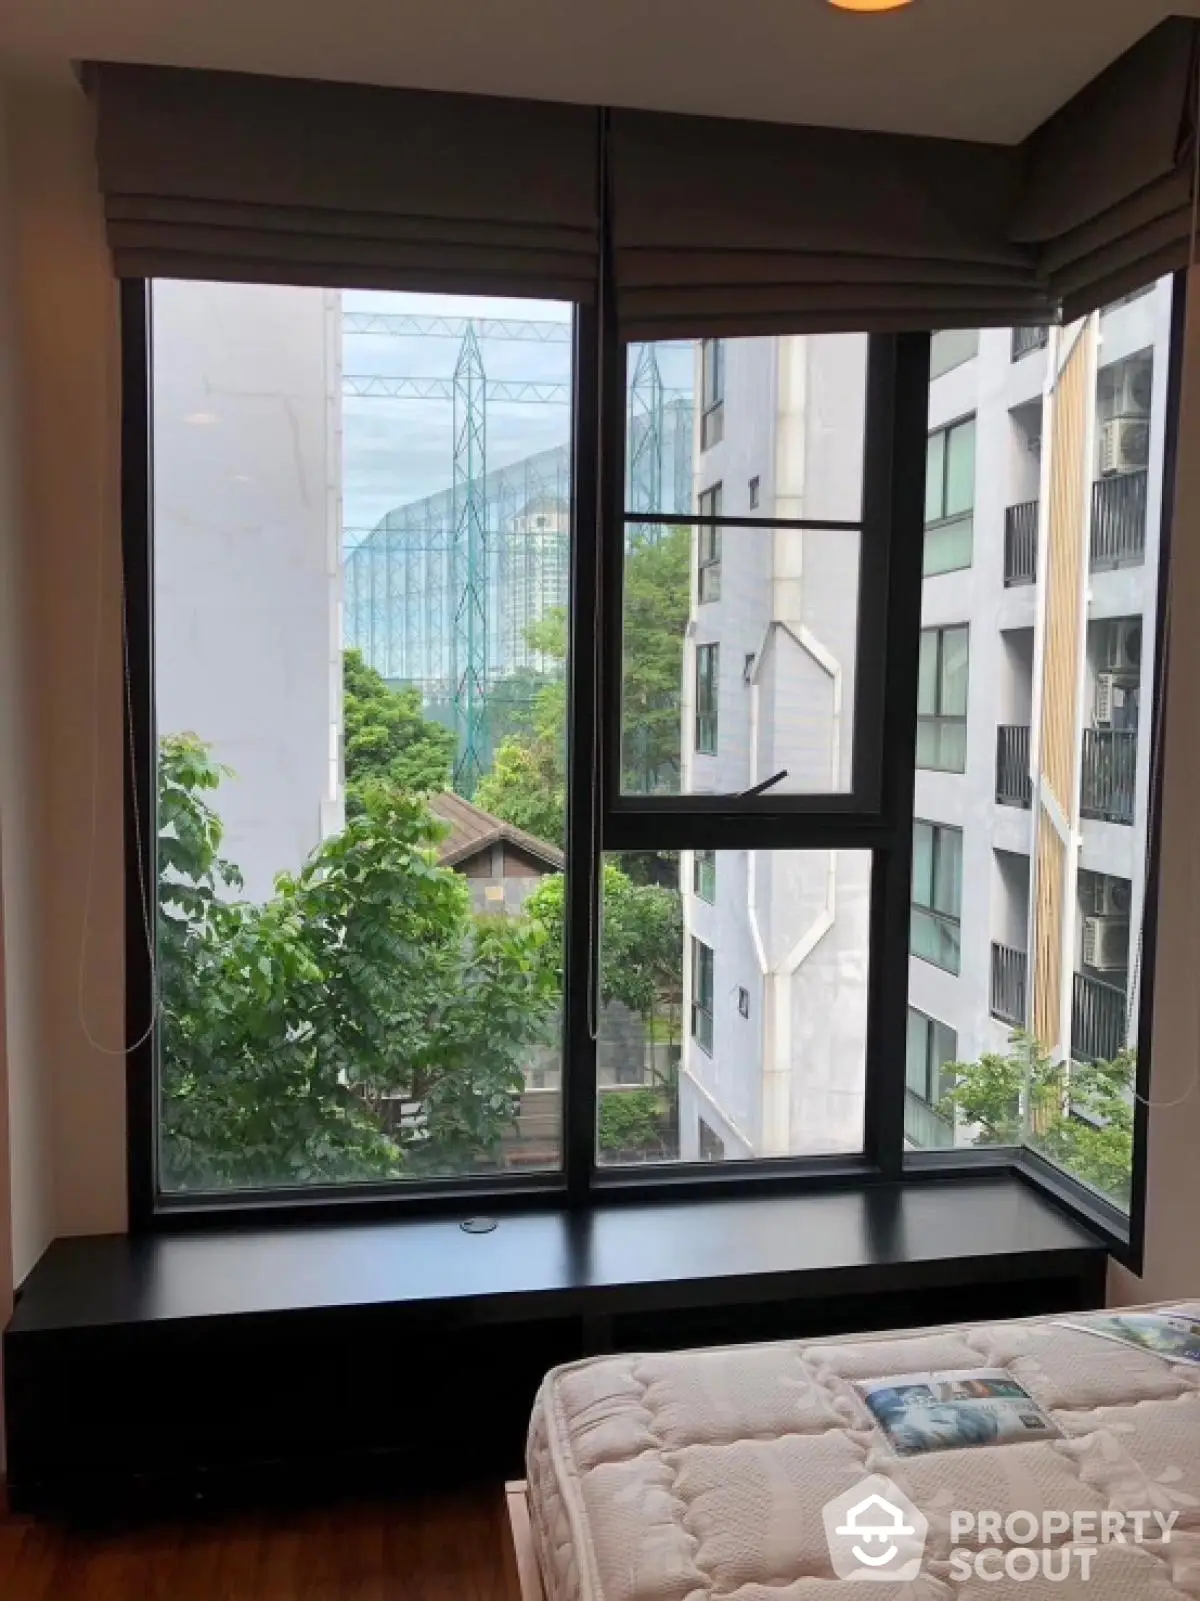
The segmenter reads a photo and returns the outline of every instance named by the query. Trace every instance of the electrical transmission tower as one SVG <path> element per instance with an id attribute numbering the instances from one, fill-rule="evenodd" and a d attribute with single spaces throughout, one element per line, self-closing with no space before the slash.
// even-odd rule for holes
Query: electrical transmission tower
<path id="1" fill-rule="evenodd" d="M 453 472 L 454 518 L 452 558 L 454 618 L 452 658 L 454 709 L 458 745 L 454 773 L 455 791 L 470 798 L 489 761 L 487 715 L 489 679 L 488 645 L 490 565 L 484 482 L 486 475 L 486 385 L 481 352 L 473 326 L 467 328 L 454 373 L 454 453 Z"/>

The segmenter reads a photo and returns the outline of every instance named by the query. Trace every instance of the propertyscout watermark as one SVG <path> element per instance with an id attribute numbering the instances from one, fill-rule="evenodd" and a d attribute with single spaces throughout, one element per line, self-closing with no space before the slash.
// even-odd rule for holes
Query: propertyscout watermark
<path id="1" fill-rule="evenodd" d="M 954 1580 L 1067 1582 L 1090 1579 L 1098 1548 L 1114 1544 L 1168 1543 L 1179 1513 L 1151 1511 L 1050 1511 L 1043 1512 L 958 1509 L 950 1513 L 949 1577 Z M 890 1479 L 876 1474 L 824 1506 L 823 1517 L 831 1561 L 838 1579 L 908 1583 L 919 1575 L 928 1533 L 928 1519 Z"/>

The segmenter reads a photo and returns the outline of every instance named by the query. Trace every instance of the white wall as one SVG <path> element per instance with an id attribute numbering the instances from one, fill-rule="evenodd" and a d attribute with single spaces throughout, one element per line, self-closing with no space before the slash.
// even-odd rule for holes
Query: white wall
<path id="1" fill-rule="evenodd" d="M 340 363 L 340 295 L 313 288 L 161 282 L 155 286 L 153 314 L 156 692 L 159 735 L 192 732 L 212 747 L 214 757 L 231 771 L 214 798 L 226 829 L 222 851 L 242 869 L 246 897 L 266 900 L 279 871 L 295 872 L 324 835 L 340 825 L 337 756 L 341 719 L 339 615 L 341 512 Z"/>

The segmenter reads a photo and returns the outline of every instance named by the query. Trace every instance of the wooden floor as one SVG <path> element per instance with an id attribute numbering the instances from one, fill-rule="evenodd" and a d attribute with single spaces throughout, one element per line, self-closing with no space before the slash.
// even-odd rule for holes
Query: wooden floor
<path id="1" fill-rule="evenodd" d="M 294 1510 L 193 1518 L 117 1532 L 66 1530 L 0 1515 L 0 1596 L 5 1601 L 521 1601 L 508 1535 L 503 1484 L 495 1488 L 421 1500 L 406 1499 L 351 1504 L 327 1510 Z"/>

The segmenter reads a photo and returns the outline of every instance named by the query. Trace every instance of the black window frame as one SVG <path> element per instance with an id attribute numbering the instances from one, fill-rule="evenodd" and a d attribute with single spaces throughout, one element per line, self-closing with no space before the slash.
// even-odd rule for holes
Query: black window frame
<path id="1" fill-rule="evenodd" d="M 120 284 L 122 372 L 121 463 L 126 691 L 125 932 L 129 1213 L 134 1232 L 457 1214 L 485 1198 L 488 1211 L 635 1199 L 712 1197 L 715 1182 L 724 1194 L 801 1193 L 836 1183 L 891 1184 L 1013 1171 L 1051 1196 L 1101 1234 L 1116 1258 L 1139 1271 L 1144 1233 L 1165 691 L 1163 640 L 1186 307 L 1186 275 L 1175 276 L 1155 661 L 1157 704 L 1152 765 L 1131 1205 L 1127 1215 L 1030 1150 L 904 1151 L 904 1126 L 917 704 L 917 641 L 921 620 L 930 334 L 872 335 L 868 368 L 863 506 L 856 524 L 802 523 L 795 526 L 854 527 L 875 579 L 861 595 L 859 638 L 878 641 L 858 687 L 854 796 L 631 796 L 619 794 L 620 598 L 624 524 L 631 519 L 624 505 L 625 349 L 618 337 L 611 286 L 597 305 L 576 307 L 568 741 L 568 875 L 564 998 L 563 1161 L 554 1172 L 481 1175 L 455 1180 L 196 1195 L 163 1195 L 156 1184 L 157 1084 L 153 1022 L 156 977 L 145 929 L 153 909 L 155 788 L 150 281 L 128 278 Z M 866 1099 L 863 1150 L 859 1157 L 768 1158 L 734 1163 L 684 1162 L 636 1169 L 600 1168 L 597 1151 L 595 1001 L 601 865 L 604 851 L 796 849 L 863 849 L 872 852 Z M 721 524 L 778 527 L 777 520 L 740 517 Z"/>
<path id="2" fill-rule="evenodd" d="M 966 623 L 949 623 L 922 627 L 918 643 L 918 697 L 921 693 L 920 670 L 923 641 L 929 636 L 936 636 L 933 700 L 936 708 L 933 712 L 923 712 L 918 702 L 918 742 L 916 760 L 918 770 L 940 772 L 957 775 L 966 773 L 968 711 L 947 713 L 942 710 L 945 694 L 945 675 L 946 635 L 960 633 L 965 636 L 967 691 L 965 702 L 969 708 L 970 662 L 970 625 Z M 939 746 L 943 732 L 948 729 L 962 729 L 962 765 L 955 766 L 921 760 L 921 735 L 928 728 L 936 730 Z"/>

